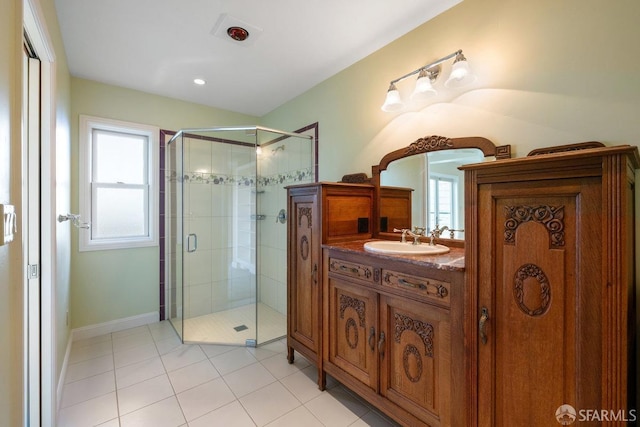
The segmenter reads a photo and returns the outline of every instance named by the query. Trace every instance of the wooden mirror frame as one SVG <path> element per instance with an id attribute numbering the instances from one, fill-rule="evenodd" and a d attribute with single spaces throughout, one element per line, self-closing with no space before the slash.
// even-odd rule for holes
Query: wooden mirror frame
<path id="1" fill-rule="evenodd" d="M 481 150 L 485 157 L 495 156 L 496 160 L 511 158 L 511 146 L 507 145 L 497 146 L 487 138 L 479 137 L 448 138 L 448 137 L 433 135 L 419 138 L 407 146 L 389 153 L 382 158 L 379 164 L 372 166 L 372 177 L 371 182 L 374 186 L 373 238 L 378 238 L 401 237 L 396 233 L 380 232 L 380 173 L 386 169 L 390 163 L 396 160 L 415 155 L 436 151 L 458 149 L 473 148 Z M 456 239 L 446 239 L 445 243 L 450 246 L 463 246 L 465 241 Z"/>

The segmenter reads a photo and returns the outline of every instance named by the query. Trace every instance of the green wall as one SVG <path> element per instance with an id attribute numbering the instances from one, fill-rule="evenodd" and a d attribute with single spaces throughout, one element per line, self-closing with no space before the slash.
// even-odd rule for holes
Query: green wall
<path id="1" fill-rule="evenodd" d="M 159 247 L 82 252 L 78 252 L 78 230 L 74 229 L 72 233 L 71 306 L 70 314 L 72 328 L 93 325 L 159 310 Z M 72 121 L 71 200 L 73 213 L 78 211 L 78 130 L 80 114 L 153 125 L 165 130 L 232 125 L 257 125 L 258 118 L 114 86 L 72 77 L 71 88 Z"/>
<path id="2" fill-rule="evenodd" d="M 377 163 L 385 153 L 406 145 L 421 136 L 436 134 L 453 137 L 466 136 L 484 136 L 499 144 L 512 144 L 516 156 L 525 156 L 532 148 L 598 139 L 607 144 L 640 144 L 640 56 L 633 53 L 638 51 L 640 3 L 634 0 L 560 0 L 523 1 L 519 0 L 466 0 L 458 5 L 263 117 L 263 125 L 289 129 L 313 121 L 320 122 L 320 179 L 336 180 L 346 173 L 371 171 L 371 165 Z M 471 87 L 455 90 L 444 88 L 442 76 L 435 86 L 439 93 L 427 103 L 414 106 L 401 113 L 384 113 L 380 109 L 390 80 L 457 50 L 462 48 L 478 79 Z M 406 100 L 416 81 L 412 78 L 397 85 Z M 444 66 L 443 73 L 448 74 L 450 62 Z"/>

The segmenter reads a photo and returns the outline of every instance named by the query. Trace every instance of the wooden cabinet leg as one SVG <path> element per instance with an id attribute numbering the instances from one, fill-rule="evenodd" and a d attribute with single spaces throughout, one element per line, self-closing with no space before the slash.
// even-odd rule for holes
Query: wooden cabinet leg
<path id="1" fill-rule="evenodd" d="M 287 359 L 289 364 L 293 364 L 294 362 L 294 351 L 293 347 L 288 347 L 287 350 Z"/>
<path id="2" fill-rule="evenodd" d="M 326 388 L 326 374 L 324 370 L 319 365 L 318 370 L 318 386 L 319 390 L 324 391 Z"/>

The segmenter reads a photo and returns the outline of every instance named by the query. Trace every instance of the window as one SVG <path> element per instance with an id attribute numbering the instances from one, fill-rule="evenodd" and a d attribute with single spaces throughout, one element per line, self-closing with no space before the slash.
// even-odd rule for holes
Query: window
<path id="1" fill-rule="evenodd" d="M 84 251 L 151 246 L 157 245 L 158 171 L 158 139 L 159 129 L 155 127 L 86 116 L 80 116 L 80 207 L 81 221 L 90 222 L 90 229 L 80 231 L 79 250 Z"/>
<path id="2" fill-rule="evenodd" d="M 437 224 L 441 227 L 446 226 L 450 228 L 457 228 L 456 207 L 457 193 L 457 177 L 433 174 L 429 175 L 429 185 L 428 228 L 433 230 Z"/>

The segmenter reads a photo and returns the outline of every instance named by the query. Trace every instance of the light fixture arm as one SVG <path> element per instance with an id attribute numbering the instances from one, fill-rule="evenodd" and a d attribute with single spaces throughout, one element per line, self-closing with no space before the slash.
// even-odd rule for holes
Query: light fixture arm
<path id="1" fill-rule="evenodd" d="M 404 75 L 394 80 L 390 81 L 390 84 L 394 84 L 399 82 L 418 73 L 422 70 L 428 70 L 428 69 L 441 64 L 449 59 L 453 58 L 459 54 L 462 54 L 462 50 L 458 50 L 452 53 L 437 60 L 433 62 L 423 66 Z"/>

